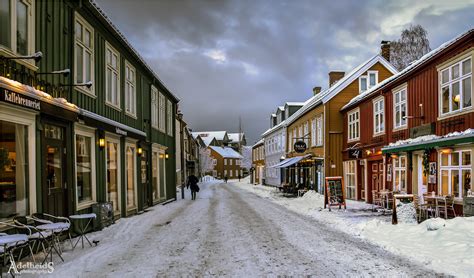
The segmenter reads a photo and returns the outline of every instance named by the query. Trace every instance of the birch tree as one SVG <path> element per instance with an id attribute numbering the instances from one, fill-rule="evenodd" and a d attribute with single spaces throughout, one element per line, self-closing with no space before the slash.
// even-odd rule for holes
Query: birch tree
<path id="1" fill-rule="evenodd" d="M 417 60 L 427 53 L 431 50 L 427 36 L 427 31 L 420 25 L 412 25 L 404 30 L 403 30 L 399 39 L 390 43 L 390 61 L 394 67 L 400 71 L 409 66 L 412 62 Z"/>

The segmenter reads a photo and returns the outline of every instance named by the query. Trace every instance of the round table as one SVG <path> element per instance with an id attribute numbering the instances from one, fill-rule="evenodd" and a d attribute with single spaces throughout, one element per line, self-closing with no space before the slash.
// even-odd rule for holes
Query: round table
<path id="1" fill-rule="evenodd" d="M 82 240 L 82 248 L 84 248 L 84 237 L 90 245 L 92 248 L 92 244 L 85 234 L 87 230 L 88 227 L 92 221 L 94 219 L 97 217 L 95 213 L 91 213 L 87 214 L 84 214 L 72 215 L 68 217 L 72 220 L 70 221 L 75 221 L 79 222 L 79 237 L 76 243 L 73 247 L 74 249 L 78 243 L 78 242 Z M 84 221 L 87 221 L 86 225 L 84 227 Z"/>
<path id="2" fill-rule="evenodd" d="M 50 231 L 52 234 L 52 242 L 49 243 L 49 249 L 47 254 L 43 262 L 44 263 L 47 259 L 50 254 L 51 256 L 51 263 L 53 260 L 53 249 L 64 263 L 64 259 L 62 257 L 60 252 L 59 241 L 56 234 L 68 230 L 70 226 L 70 224 L 65 222 L 55 222 L 57 223 L 52 223 L 44 224 L 36 226 L 36 228 L 42 230 L 46 231 Z M 58 248 L 56 248 L 56 244 L 58 244 Z"/>

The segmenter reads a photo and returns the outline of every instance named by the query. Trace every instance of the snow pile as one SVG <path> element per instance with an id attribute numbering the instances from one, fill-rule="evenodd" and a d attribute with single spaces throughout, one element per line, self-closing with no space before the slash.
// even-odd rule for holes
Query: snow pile
<path id="1" fill-rule="evenodd" d="M 409 203 L 401 203 L 397 204 L 397 209 L 396 207 L 397 213 L 397 217 L 398 223 L 412 223 L 416 224 L 417 223 L 416 214 L 416 210 L 413 203 L 411 202 Z"/>
<path id="2" fill-rule="evenodd" d="M 391 212 L 384 215 L 378 212 L 372 212 L 372 205 L 356 201 L 346 200 L 347 210 L 335 208 L 330 212 L 324 208 L 324 196 L 314 191 L 309 191 L 300 198 L 289 198 L 274 188 L 262 186 L 255 186 L 241 182 L 235 182 L 236 186 L 268 199 L 289 209 L 300 214 L 309 216 L 319 221 L 344 232 L 364 239 L 393 253 L 416 260 L 437 271 L 457 276 L 469 277 L 474 274 L 474 217 L 459 217 L 447 220 L 437 218 L 424 221 L 420 224 L 416 224 L 415 209 L 413 204 L 400 204 L 397 208 L 398 225 L 391 225 Z"/>
<path id="3" fill-rule="evenodd" d="M 449 138 L 454 137 L 465 136 L 474 135 L 474 129 L 471 129 L 471 128 L 464 131 L 458 132 L 460 131 L 449 133 L 443 136 L 432 135 L 428 135 L 422 136 L 415 138 L 411 138 L 403 140 L 400 140 L 396 142 L 392 143 L 389 144 L 389 147 L 394 147 L 406 145 L 410 144 L 414 144 L 426 142 L 438 139 Z"/>

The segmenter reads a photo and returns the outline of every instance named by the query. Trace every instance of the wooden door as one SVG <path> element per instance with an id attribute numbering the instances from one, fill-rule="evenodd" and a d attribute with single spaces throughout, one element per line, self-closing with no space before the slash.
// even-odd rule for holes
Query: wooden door
<path id="1" fill-rule="evenodd" d="M 376 162 L 372 162 L 371 165 L 371 176 L 372 186 L 371 190 L 374 190 L 378 192 L 382 190 L 383 188 L 383 163 Z"/>
<path id="2" fill-rule="evenodd" d="M 43 201 L 43 212 L 58 216 L 67 216 L 68 207 L 67 196 L 66 167 L 66 159 L 64 142 L 62 140 L 56 139 L 45 138 L 44 149 L 44 174 L 42 187 Z"/>

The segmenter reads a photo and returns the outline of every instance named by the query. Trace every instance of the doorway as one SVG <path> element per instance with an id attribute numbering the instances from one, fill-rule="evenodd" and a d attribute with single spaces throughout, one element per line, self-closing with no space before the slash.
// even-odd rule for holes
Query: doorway
<path id="1" fill-rule="evenodd" d="M 65 128 L 63 127 L 47 124 L 44 125 L 43 160 L 43 176 L 42 180 L 43 212 L 58 216 L 67 216 L 68 212 L 67 178 L 66 155 L 66 147 L 64 135 L 65 133 Z"/>
<path id="2" fill-rule="evenodd" d="M 149 193 L 149 186 L 150 186 L 148 174 L 148 152 L 147 150 L 143 150 L 141 157 L 140 166 L 141 180 L 140 178 L 142 190 L 141 191 L 142 197 L 141 195 L 142 205 L 143 209 L 144 209 L 148 208 L 150 204 Z"/>
<path id="3" fill-rule="evenodd" d="M 418 184 L 417 193 L 420 198 L 422 198 L 423 194 L 428 192 L 428 178 L 426 174 L 425 176 L 423 164 L 423 160 L 422 155 L 418 155 L 417 159 L 418 161 Z"/>

